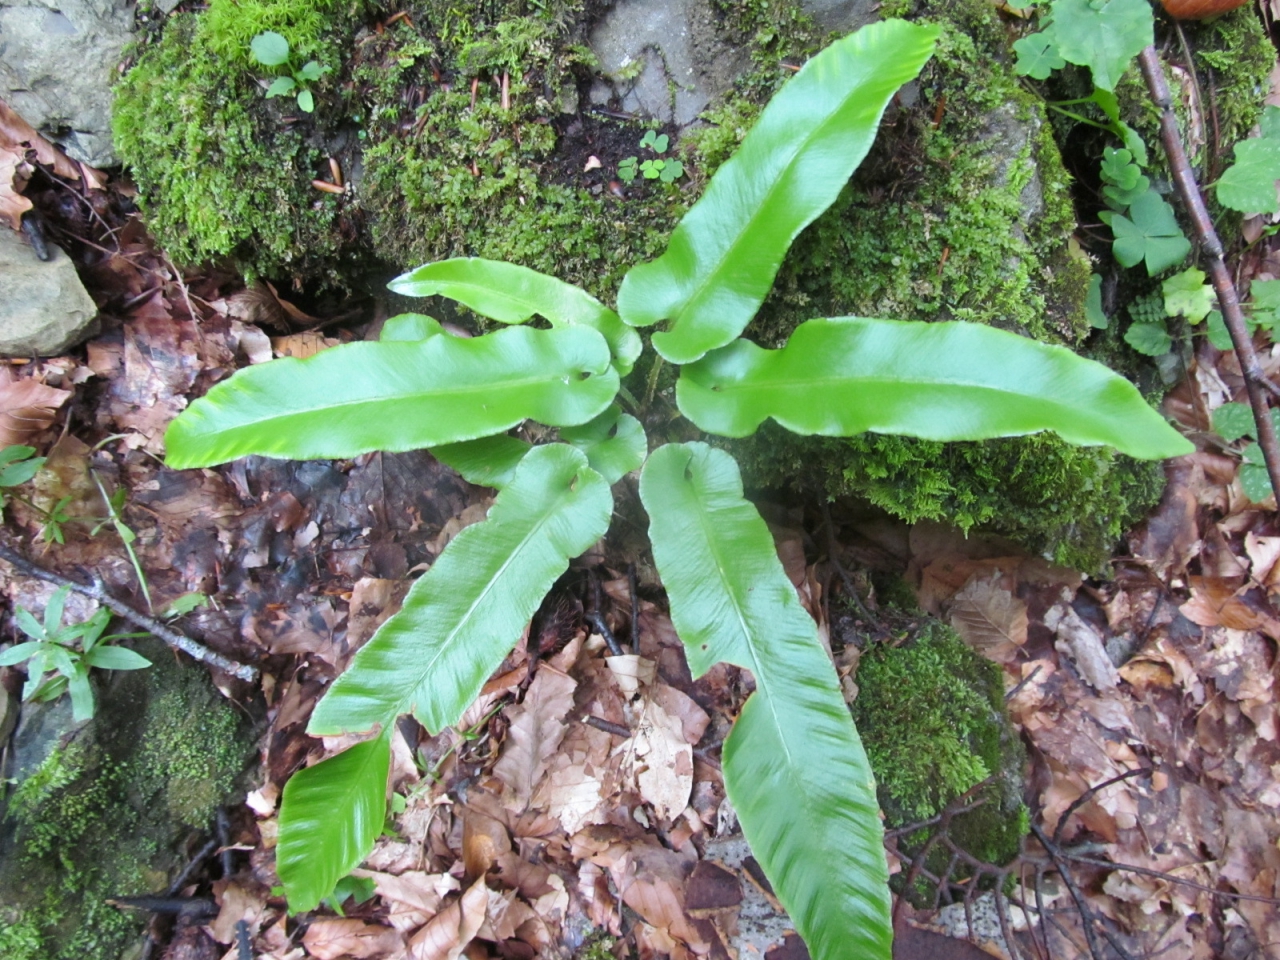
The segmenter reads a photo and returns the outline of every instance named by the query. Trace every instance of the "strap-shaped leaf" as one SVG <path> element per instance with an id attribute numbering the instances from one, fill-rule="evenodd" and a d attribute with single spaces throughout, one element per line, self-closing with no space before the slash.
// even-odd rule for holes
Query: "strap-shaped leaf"
<path id="1" fill-rule="evenodd" d="M 650 456 L 639 487 L 648 516 L 654 557 L 669 596 L 672 618 L 696 677 L 723 660 L 751 670 L 757 686 L 723 747 L 725 785 L 752 849 L 815 959 L 889 958 L 891 938 L 888 878 L 872 773 L 838 685 L 836 674 L 778 559 L 771 536 L 755 508 L 744 498 L 738 468 L 729 455 L 700 443 L 663 446 Z"/>
<path id="2" fill-rule="evenodd" d="M 1052 429 L 1068 442 L 1084 445 L 1108 444 L 1134 457 L 1152 459 L 1188 454 L 1193 448 L 1145 402 L 1134 386 L 1104 366 L 1070 351 L 989 327 L 957 322 L 925 323 L 847 318 L 809 320 L 797 327 L 785 348 L 770 351 L 741 340 L 682 369 L 677 389 L 678 408 L 703 430 L 731 437 L 747 436 L 769 416 L 788 429 L 804 435 L 848 436 L 867 431 L 950 441 L 1023 435 Z"/>
<path id="3" fill-rule="evenodd" d="M 518 327 L 471 339 L 440 335 L 416 342 L 361 342 L 331 348 L 305 360 L 283 359 L 243 369 L 198 400 L 172 423 L 166 435 L 169 467 L 207 466 L 251 454 L 294 459 L 346 458 L 374 450 L 405 451 L 501 433 L 528 418 L 559 427 L 584 423 L 608 408 L 620 383 L 603 336 L 585 326 L 547 330 Z"/>
<path id="4" fill-rule="evenodd" d="M 409 711 L 434 734 L 455 722 L 518 639 L 547 591 L 568 566 L 568 561 L 590 547 L 608 529 L 613 505 L 608 483 L 587 465 L 586 455 L 563 443 L 532 448 L 521 462 L 509 484 L 499 494 L 486 520 L 463 530 L 409 592 L 401 610 L 386 621 L 321 700 L 310 720 L 309 732 L 317 736 L 369 730 Z"/>
<path id="5" fill-rule="evenodd" d="M 671 319 L 670 330 L 652 335 L 653 345 L 664 358 L 675 363 L 689 363 L 740 335 L 762 302 L 793 239 L 832 203 L 869 150 L 885 107 L 899 87 L 916 76 L 933 51 L 939 28 L 890 20 L 872 24 L 833 44 L 815 57 L 772 99 L 733 157 L 718 170 L 701 198 L 676 227 L 666 252 L 654 261 L 632 268 L 619 290 L 618 305 L 624 321 L 636 327 Z"/>
<path id="6" fill-rule="evenodd" d="M 578 287 L 519 265 L 480 258 L 455 258 L 422 266 L 391 281 L 389 289 L 405 296 L 421 297 L 440 295 L 464 304 L 481 315 L 508 324 L 522 324 L 537 314 L 557 326 L 585 325 L 600 332 L 608 341 L 620 373 L 624 375 L 630 371 L 643 346 L 637 333 L 623 323 L 615 312 Z"/>
<path id="7" fill-rule="evenodd" d="M 641 423 L 630 415 L 623 413 L 617 405 L 613 405 L 598 417 L 580 426 L 561 429 L 560 434 L 561 439 L 583 451 L 587 455 L 590 466 L 602 475 L 611 485 L 643 464 L 647 451 L 647 439 Z"/>
<path id="8" fill-rule="evenodd" d="M 284 788 L 279 820 L 279 839 L 277 849 L 277 871 L 285 889 L 292 913 L 313 910 L 323 898 L 331 894 L 337 881 L 359 865 L 368 855 L 384 825 L 390 754 L 391 727 L 389 723 L 377 738 L 354 745 L 343 752 L 295 773 Z"/>
<path id="9" fill-rule="evenodd" d="M 455 470 L 468 482 L 501 490 L 510 482 L 519 463 L 532 447 L 531 443 L 506 435 L 500 435 L 433 447 L 430 452 L 441 462 Z"/>

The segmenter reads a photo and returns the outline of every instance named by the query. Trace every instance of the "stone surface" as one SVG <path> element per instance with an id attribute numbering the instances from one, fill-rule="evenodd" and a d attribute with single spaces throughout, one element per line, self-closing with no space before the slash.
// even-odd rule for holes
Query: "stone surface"
<path id="1" fill-rule="evenodd" d="M 112 88 L 123 49 L 132 38 L 134 7 L 126 0 L 0 0 L 0 96 L 44 135 L 61 146 L 73 158 L 97 167 L 115 164 L 110 127 Z"/>
<path id="2" fill-rule="evenodd" d="M 880 0 L 800 0 L 800 6 L 824 29 L 846 33 L 859 28 L 879 18 Z"/>
<path id="3" fill-rule="evenodd" d="M 745 52 L 727 45 L 717 32 L 718 19 L 708 0 L 620 0 L 591 32 L 590 45 L 600 62 L 602 72 L 612 80 L 621 110 L 682 126 L 690 124 L 717 94 L 727 89 L 749 63 Z M 592 100 L 597 103 L 601 92 L 593 90 Z"/>
<path id="4" fill-rule="evenodd" d="M 96 332 L 97 307 L 83 286 L 69 257 L 54 245 L 48 244 L 52 259 L 47 262 L 40 261 L 18 233 L 6 228 L 0 228 L 0 355 L 10 356 L 55 355 Z"/>

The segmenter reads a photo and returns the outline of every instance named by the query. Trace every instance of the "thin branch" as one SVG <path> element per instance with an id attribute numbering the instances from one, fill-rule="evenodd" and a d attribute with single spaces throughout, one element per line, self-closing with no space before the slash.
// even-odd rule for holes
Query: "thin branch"
<path id="1" fill-rule="evenodd" d="M 1055 865 L 1082 919 L 1082 928 L 1086 938 L 1091 956 L 1096 960 L 1100 960 L 1103 956 L 1097 941 L 1095 926 L 1095 917 L 1071 875 L 1058 848 L 1033 820 L 1030 828 Z"/>
<path id="2" fill-rule="evenodd" d="M 1061 849 L 1058 854 L 1062 859 L 1093 866 L 1129 872 L 1187 886 L 1193 889 L 1218 897 L 1235 900 L 1265 903 L 1274 905 L 1280 903 L 1280 899 L 1269 897 L 1218 890 L 1191 880 L 1162 871 L 1083 855 L 1074 854 Z"/>
<path id="3" fill-rule="evenodd" d="M 61 586 L 69 586 L 73 591 L 97 601 L 117 616 L 154 635 L 172 647 L 239 679 L 254 683 L 259 675 L 256 668 L 229 659 L 211 650 L 165 624 L 138 611 L 107 593 L 101 582 L 96 580 L 92 585 L 85 585 L 36 565 L 8 546 L 0 543 L 0 557 L 25 574 Z"/>
<path id="4" fill-rule="evenodd" d="M 1139 767 L 1132 769 L 1089 788 L 1067 807 L 1059 818 L 1055 827 L 1052 838 L 1054 845 L 1060 844 L 1063 830 L 1071 815 L 1091 800 L 1099 792 L 1107 787 L 1139 775 L 1152 773 L 1148 768 Z"/>
<path id="5" fill-rule="evenodd" d="M 1147 46 L 1138 57 L 1152 99 L 1161 110 L 1161 135 L 1175 183 L 1206 257 L 1211 281 L 1244 376 L 1246 390 L 1255 419 L 1257 438 L 1263 454 L 1273 490 L 1280 499 L 1280 446 L 1269 413 L 1264 390 L 1280 397 L 1280 390 L 1266 378 L 1258 361 L 1245 321 L 1235 286 L 1226 265 L 1224 250 L 1209 215 L 1182 143 L 1167 81 L 1154 46 Z"/>

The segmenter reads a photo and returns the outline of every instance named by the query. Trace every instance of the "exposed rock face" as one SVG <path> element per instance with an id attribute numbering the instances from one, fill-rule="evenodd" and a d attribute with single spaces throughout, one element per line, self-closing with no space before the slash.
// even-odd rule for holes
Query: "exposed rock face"
<path id="1" fill-rule="evenodd" d="M 124 46 L 131 40 L 134 21 L 133 4 L 124 0 L 0 0 L 0 96 L 44 135 L 61 146 L 73 158 L 97 167 L 116 163 L 110 133 L 111 89 Z"/>
<path id="2" fill-rule="evenodd" d="M 847 33 L 880 18 L 878 10 L 881 4 L 878 0 L 800 0 L 800 6 L 824 29 Z"/>
<path id="3" fill-rule="evenodd" d="M 49 244 L 52 260 L 42 263 L 18 234 L 7 228 L 0 228 L 0 356 L 54 356 L 96 331 L 97 307 L 83 286 L 69 257 L 54 245 Z"/>
<path id="4" fill-rule="evenodd" d="M 744 51 L 730 47 L 717 33 L 718 18 L 708 0 L 620 0 L 591 32 L 590 44 L 600 61 L 602 72 L 612 80 L 624 111 L 683 126 L 692 122 L 717 94 L 728 88 L 749 62 Z M 610 92 L 603 83 L 593 93 L 593 100 L 608 99 Z"/>

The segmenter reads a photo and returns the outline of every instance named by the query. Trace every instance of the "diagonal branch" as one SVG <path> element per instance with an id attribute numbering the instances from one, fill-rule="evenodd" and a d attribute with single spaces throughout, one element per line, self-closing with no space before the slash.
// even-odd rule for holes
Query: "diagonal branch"
<path id="1" fill-rule="evenodd" d="M 117 616 L 152 634 L 170 646 L 242 680 L 253 682 L 258 678 L 258 669 L 233 661 L 206 647 L 152 617 L 145 615 L 107 593 L 100 581 L 87 585 L 48 570 L 28 560 L 15 550 L 4 544 L 0 544 L 0 559 L 9 563 L 23 574 L 61 586 L 68 586 L 74 591 L 97 601 Z"/>
<path id="2" fill-rule="evenodd" d="M 1244 376 L 1246 390 L 1255 419 L 1258 442 L 1262 450 L 1273 492 L 1280 498 L 1280 448 L 1270 416 L 1264 391 L 1280 397 L 1280 390 L 1266 378 L 1259 364 L 1243 315 L 1236 290 L 1225 262 L 1224 250 L 1211 220 L 1182 144 L 1166 78 L 1154 46 L 1148 46 L 1139 55 L 1139 61 L 1152 98 L 1161 111 L 1161 135 L 1177 190 L 1187 210 L 1207 261 L 1209 275 Z"/>

